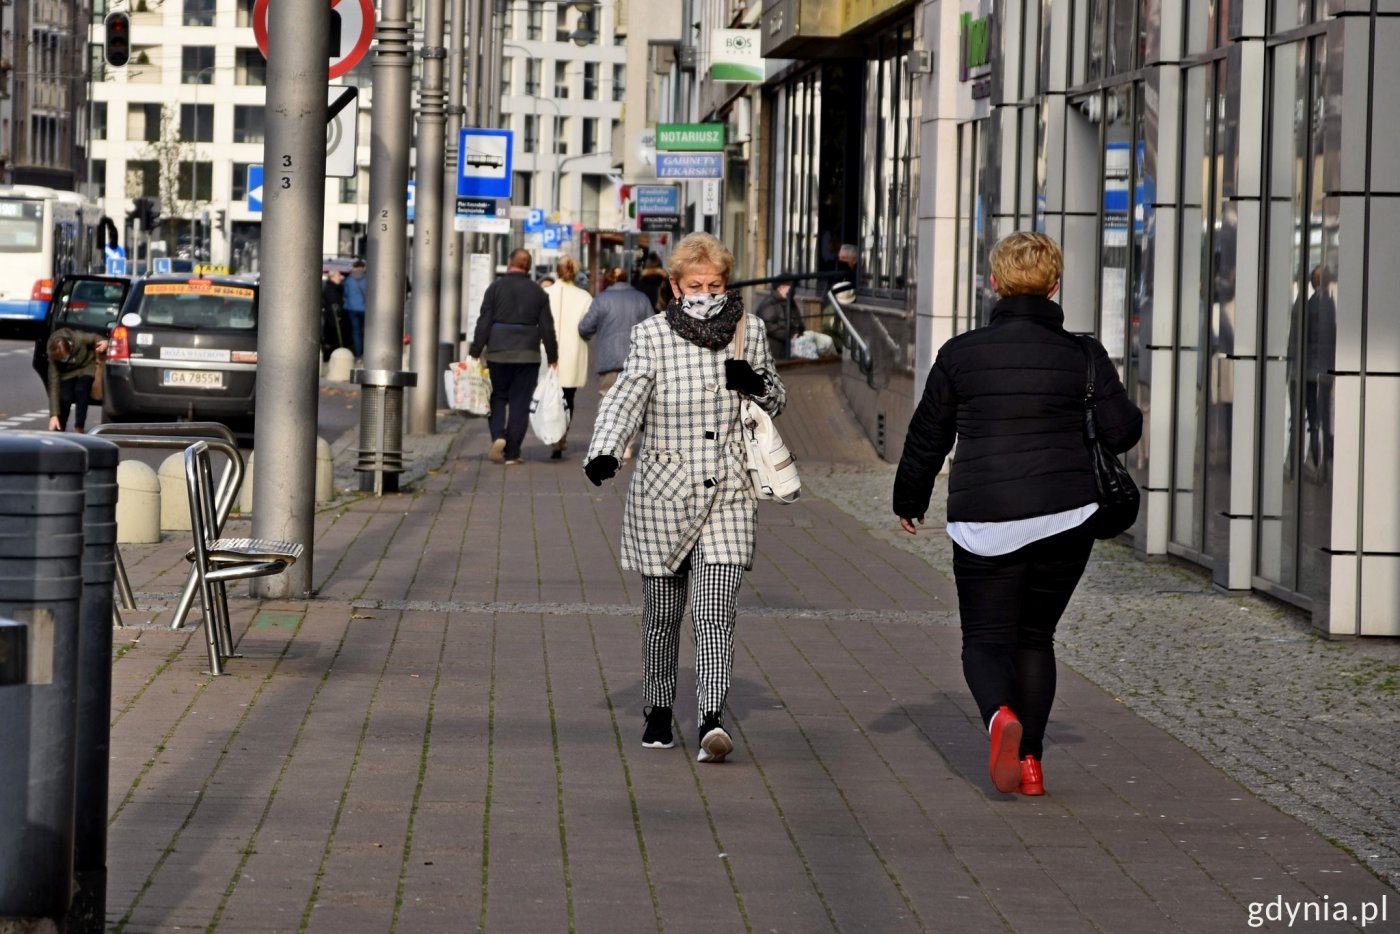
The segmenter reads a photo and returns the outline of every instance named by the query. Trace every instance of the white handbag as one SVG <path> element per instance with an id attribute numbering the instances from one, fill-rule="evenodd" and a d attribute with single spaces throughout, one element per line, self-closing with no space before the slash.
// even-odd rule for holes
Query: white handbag
<path id="1" fill-rule="evenodd" d="M 757 498 L 787 504 L 795 502 L 800 494 L 801 485 L 795 461 L 768 414 L 756 403 L 746 396 L 741 396 L 739 419 L 739 427 L 744 447 L 746 464 Z M 744 359 L 744 315 L 736 326 L 734 350 L 735 359 Z"/>

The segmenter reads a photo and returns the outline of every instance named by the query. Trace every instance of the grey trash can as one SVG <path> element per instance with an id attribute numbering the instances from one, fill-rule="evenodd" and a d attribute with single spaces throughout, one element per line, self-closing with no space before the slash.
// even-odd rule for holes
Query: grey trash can
<path id="1" fill-rule="evenodd" d="M 78 638 L 82 586 L 85 449 L 56 435 L 8 433 L 0 433 L 0 616 L 27 623 L 27 676 L 25 684 L 0 687 L 0 812 L 0 919 L 64 918 L 72 893 Z"/>

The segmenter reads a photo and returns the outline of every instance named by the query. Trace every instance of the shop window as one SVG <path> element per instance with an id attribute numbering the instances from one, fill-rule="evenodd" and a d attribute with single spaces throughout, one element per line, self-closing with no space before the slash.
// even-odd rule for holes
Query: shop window
<path id="1" fill-rule="evenodd" d="M 913 88 L 903 61 L 912 45 L 912 24 L 904 24 L 879 38 L 866 65 L 862 167 L 865 176 L 860 179 L 860 242 L 858 246 L 857 288 L 901 293 L 910 283 L 913 274 L 914 206 L 912 194 L 913 162 L 912 134 L 917 131 L 913 117 Z"/>

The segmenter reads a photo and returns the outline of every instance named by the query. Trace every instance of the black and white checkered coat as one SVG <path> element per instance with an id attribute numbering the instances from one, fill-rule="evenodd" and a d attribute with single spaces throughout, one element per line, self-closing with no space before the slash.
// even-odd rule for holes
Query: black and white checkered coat
<path id="1" fill-rule="evenodd" d="M 628 494 L 621 541 L 621 566 L 649 576 L 672 575 L 699 541 L 705 563 L 751 566 L 756 530 L 756 497 L 745 469 L 737 425 L 740 395 L 725 388 L 724 361 L 732 356 L 733 343 L 714 351 L 695 345 L 674 332 L 660 314 L 633 327 L 630 351 L 617 381 L 602 401 L 587 459 L 602 455 L 620 457 L 626 441 L 641 427 L 646 429 Z M 753 368 L 768 379 L 769 392 L 754 402 L 776 417 L 785 406 L 786 393 L 771 360 L 762 320 L 746 312 L 744 355 Z"/>

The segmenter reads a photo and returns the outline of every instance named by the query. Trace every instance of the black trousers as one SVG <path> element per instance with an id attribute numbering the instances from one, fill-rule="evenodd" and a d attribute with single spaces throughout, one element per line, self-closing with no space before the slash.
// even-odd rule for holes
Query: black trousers
<path id="1" fill-rule="evenodd" d="M 1057 624 L 1084 570 L 1094 541 L 1087 524 L 1033 543 L 1009 554 L 991 557 L 977 556 L 954 543 L 954 569 L 963 637 L 962 659 L 965 678 L 986 726 L 1000 706 L 1010 707 L 1024 725 L 1019 756 L 1043 756 L 1043 737 L 1055 696 L 1056 680 L 1054 637 Z"/>
<path id="2" fill-rule="evenodd" d="M 492 390 L 488 424 L 492 440 L 505 438 L 504 458 L 508 460 L 520 458 L 523 441 L 528 425 L 532 396 L 537 383 L 540 363 L 504 363 L 488 361 Z"/>
<path id="3" fill-rule="evenodd" d="M 91 392 L 95 377 L 87 376 L 79 376 L 69 379 L 60 380 L 59 393 L 60 406 L 58 414 L 61 430 L 67 430 L 70 410 L 74 411 L 75 427 L 79 430 L 85 429 L 88 409 L 91 401 Z"/>

